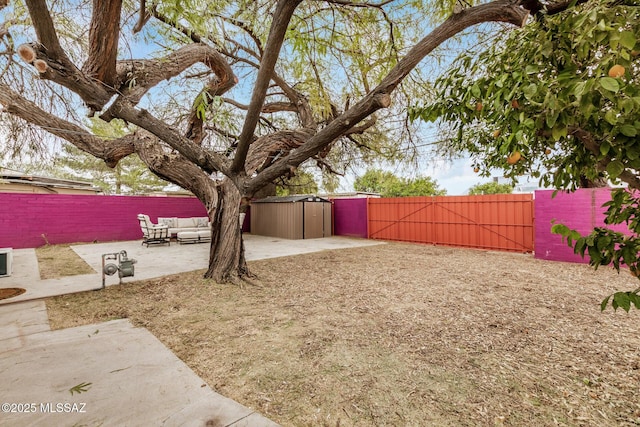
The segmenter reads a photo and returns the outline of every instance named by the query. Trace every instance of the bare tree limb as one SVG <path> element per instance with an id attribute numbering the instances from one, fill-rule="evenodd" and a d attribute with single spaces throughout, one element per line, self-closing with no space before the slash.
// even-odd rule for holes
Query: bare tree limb
<path id="1" fill-rule="evenodd" d="M 258 49 L 258 54 L 252 53 L 253 57 L 260 58 L 264 53 L 264 49 L 262 45 L 261 41 L 257 35 L 253 31 L 250 27 L 243 22 L 233 18 L 227 17 L 220 15 L 215 16 L 225 21 L 230 23 L 246 32 L 253 41 Z"/>
<path id="2" fill-rule="evenodd" d="M 135 34 L 142 30 L 144 26 L 152 16 L 146 9 L 146 0 L 140 0 L 139 18 L 137 22 L 131 31 Z"/>
<path id="3" fill-rule="evenodd" d="M 145 93 L 160 82 L 176 76 L 194 64 L 199 62 L 203 63 L 213 71 L 216 77 L 215 84 L 219 93 L 224 93 L 236 84 L 237 80 L 231 68 L 225 59 L 216 49 L 204 44 L 191 44 L 180 48 L 163 58 L 151 60 L 133 60 L 121 61 L 117 62 L 118 80 L 122 82 L 120 89 L 120 94 L 109 109 L 101 116 L 106 122 L 114 117 L 113 110 L 118 102 L 123 99 L 130 103 L 137 104 Z"/>
<path id="4" fill-rule="evenodd" d="M 93 10 L 89 32 L 89 52 L 87 61 L 83 65 L 82 70 L 86 75 L 110 87 L 114 86 L 116 82 L 116 64 L 119 38 L 120 34 L 120 19 L 122 0 L 93 0 Z"/>
<path id="5" fill-rule="evenodd" d="M 5 111 L 41 128 L 52 134 L 68 141 L 80 149 L 98 158 L 102 159 L 111 167 L 115 167 L 119 160 L 133 153 L 134 149 L 133 141 L 137 137 L 133 134 L 113 140 L 106 141 L 93 135 L 85 129 L 47 112 L 34 103 L 29 101 L 6 85 L 0 82 L 0 102 L 3 106 Z"/>
<path id="6" fill-rule="evenodd" d="M 70 89 L 78 94 L 90 109 L 98 111 L 110 100 L 112 93 L 100 84 L 96 84 L 93 80 L 84 75 L 70 60 L 61 46 L 48 9 L 45 0 L 26 0 L 27 5 L 36 34 L 38 42 L 37 44 L 23 45 L 29 47 L 37 59 L 28 62 L 36 67 L 42 78 L 50 80 Z"/>
<path id="7" fill-rule="evenodd" d="M 231 171 L 237 173 L 243 170 L 249 148 L 258 120 L 259 114 L 263 104 L 269 83 L 273 75 L 274 68 L 280 53 L 280 51 L 288 25 L 294 11 L 302 0 L 280 0 L 276 7 L 271 27 L 255 85 L 246 119 L 241 134 L 237 150 L 231 167 Z"/>
<path id="8" fill-rule="evenodd" d="M 459 13 L 452 15 L 442 24 L 436 28 L 413 47 L 382 80 L 380 84 L 354 105 L 318 132 L 302 145 L 264 170 L 255 178 L 251 182 L 247 182 L 244 191 L 250 194 L 290 169 L 297 166 L 320 151 L 334 140 L 342 136 L 361 121 L 379 109 L 389 107 L 391 100 L 390 94 L 407 75 L 434 49 L 442 43 L 463 30 L 477 24 L 487 22 L 506 22 L 518 26 L 522 26 L 529 12 L 511 0 L 497 0 L 492 2 L 465 9 Z"/>
<path id="9" fill-rule="evenodd" d="M 196 165 L 184 157 L 176 153 L 168 153 L 163 150 L 161 142 L 156 136 L 145 131 L 141 131 L 140 136 L 135 142 L 136 151 L 140 157 L 153 173 L 162 178 L 170 182 L 177 183 L 183 188 L 191 192 L 202 201 L 209 200 L 211 204 L 206 206 L 208 213 L 214 208 L 217 195 L 214 188 L 211 184 L 211 180 L 210 176 Z"/>
<path id="10" fill-rule="evenodd" d="M 175 129 L 155 117 L 146 110 L 138 110 L 130 103 L 125 99 L 121 99 L 113 105 L 113 116 L 134 124 L 150 132 L 170 146 L 209 174 L 216 172 L 220 172 L 233 179 L 230 171 L 228 159 L 217 153 L 206 150 L 189 139 L 180 135 Z"/>

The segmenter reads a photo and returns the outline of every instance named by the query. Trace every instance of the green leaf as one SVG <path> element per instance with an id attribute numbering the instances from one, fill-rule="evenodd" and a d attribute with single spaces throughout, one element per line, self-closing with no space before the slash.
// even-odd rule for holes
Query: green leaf
<path id="1" fill-rule="evenodd" d="M 603 88 L 608 91 L 616 93 L 619 91 L 620 87 L 618 82 L 616 79 L 609 77 L 603 77 L 600 79 L 600 83 Z"/>
<path id="2" fill-rule="evenodd" d="M 604 117 L 605 119 L 609 124 L 613 125 L 617 124 L 617 122 L 618 120 L 616 111 L 612 110 L 610 110 L 606 112 Z"/>
<path id="3" fill-rule="evenodd" d="M 634 292 L 630 292 L 628 295 L 630 300 L 634 305 L 636 309 L 640 309 L 640 295 Z"/>
<path id="4" fill-rule="evenodd" d="M 569 235 L 570 231 L 570 230 L 566 225 L 562 224 L 554 224 L 551 228 L 551 232 L 554 234 L 559 234 L 563 236 L 565 236 Z"/>
<path id="5" fill-rule="evenodd" d="M 69 390 L 72 396 L 75 393 L 81 394 L 80 393 L 88 391 L 92 383 L 81 383 L 77 385 L 69 389 Z"/>
<path id="6" fill-rule="evenodd" d="M 611 295 L 609 295 L 602 301 L 600 305 L 601 311 L 604 311 L 606 308 L 611 297 Z"/>
<path id="7" fill-rule="evenodd" d="M 616 292 L 614 295 L 614 301 L 618 306 L 622 308 L 627 312 L 629 312 L 630 307 L 631 303 L 629 296 L 626 292 Z"/>
<path id="8" fill-rule="evenodd" d="M 623 31 L 620 35 L 620 39 L 619 41 L 622 46 L 630 50 L 633 49 L 636 43 L 636 38 L 633 32 L 629 31 Z"/>
<path id="9" fill-rule="evenodd" d="M 547 127 L 551 129 L 554 127 L 557 120 L 559 116 L 559 112 L 555 111 L 556 112 L 551 112 L 545 117 Z"/>
<path id="10" fill-rule="evenodd" d="M 607 172 L 612 179 L 614 179 L 618 177 L 623 172 L 625 168 L 623 163 L 617 160 L 615 160 L 607 164 L 606 168 Z"/>
<path id="11" fill-rule="evenodd" d="M 554 127 L 552 130 L 552 136 L 556 141 L 561 139 L 562 137 L 566 137 L 568 131 L 566 127 Z"/>
<path id="12" fill-rule="evenodd" d="M 610 237 L 602 237 L 597 240 L 597 249 L 601 251 L 607 248 L 611 245 L 612 241 Z"/>
<path id="13" fill-rule="evenodd" d="M 529 100 L 535 96 L 538 90 L 538 86 L 534 83 L 532 83 L 530 84 L 524 88 L 524 93 L 525 97 Z"/>
<path id="14" fill-rule="evenodd" d="M 529 64 L 529 65 L 526 66 L 525 69 L 526 74 L 535 74 L 539 72 L 539 70 L 538 66 Z"/>
<path id="15" fill-rule="evenodd" d="M 606 156 L 608 153 L 611 147 L 609 143 L 607 141 L 603 141 L 601 145 L 600 146 L 600 153 L 604 156 Z"/>
<path id="16" fill-rule="evenodd" d="M 624 135 L 630 137 L 634 137 L 637 135 L 637 131 L 635 127 L 630 124 L 626 124 L 620 127 L 620 132 Z"/>

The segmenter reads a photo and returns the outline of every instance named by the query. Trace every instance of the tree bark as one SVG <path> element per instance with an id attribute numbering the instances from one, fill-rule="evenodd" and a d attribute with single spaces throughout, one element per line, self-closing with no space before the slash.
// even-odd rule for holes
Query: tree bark
<path id="1" fill-rule="evenodd" d="M 92 17 L 89 32 L 89 57 L 81 69 L 85 74 L 108 86 L 113 87 L 116 83 L 117 78 L 116 71 L 116 63 L 120 30 L 120 19 L 122 0 L 94 0 Z"/>
<path id="2" fill-rule="evenodd" d="M 242 237 L 241 226 L 239 219 L 241 199 L 241 194 L 230 180 L 224 180 L 217 188 L 217 199 L 210 215 L 212 222 L 211 233 L 212 231 L 209 266 L 204 278 L 210 278 L 219 283 L 233 282 L 251 275 L 246 262 Z"/>

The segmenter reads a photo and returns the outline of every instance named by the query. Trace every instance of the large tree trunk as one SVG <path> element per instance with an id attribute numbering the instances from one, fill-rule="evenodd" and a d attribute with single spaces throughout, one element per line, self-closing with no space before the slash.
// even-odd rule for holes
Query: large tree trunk
<path id="1" fill-rule="evenodd" d="M 204 278 L 210 278 L 219 283 L 233 282 L 239 279 L 250 276 L 244 255 L 244 249 L 242 237 L 241 226 L 239 219 L 240 214 L 241 194 L 232 182 L 227 179 L 217 187 L 217 199 L 211 210 L 210 217 L 212 221 L 212 234 L 209 263 L 209 267 Z"/>

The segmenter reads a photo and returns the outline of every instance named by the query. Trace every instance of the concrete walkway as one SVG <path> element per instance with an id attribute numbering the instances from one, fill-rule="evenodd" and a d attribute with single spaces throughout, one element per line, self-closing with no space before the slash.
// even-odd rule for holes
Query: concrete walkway
<path id="1" fill-rule="evenodd" d="M 54 331 L 50 331 L 43 297 L 100 288 L 102 283 L 101 274 L 96 274 L 40 281 L 35 250 L 17 250 L 14 254 L 14 275 L 0 279 L 0 287 L 20 287 L 28 290 L 23 295 L 0 301 L 0 392 L 1 399 L 0 425 L 23 426 L 53 425 L 58 426 L 94 425 L 107 426 L 272 426 L 277 425 L 249 408 L 216 393 L 146 329 L 133 327 L 126 319 Z M 74 250 L 97 271 L 101 269 L 102 254 L 126 250 L 129 257 L 137 260 L 134 278 L 125 278 L 122 286 L 131 281 L 206 268 L 209 245 L 205 244 L 144 247 L 136 241 L 73 246 Z M 245 239 L 247 259 L 252 260 L 325 250 L 376 244 L 381 242 L 338 237 L 297 241 L 247 235 Z M 119 283 L 117 277 L 108 277 L 107 286 Z"/>

